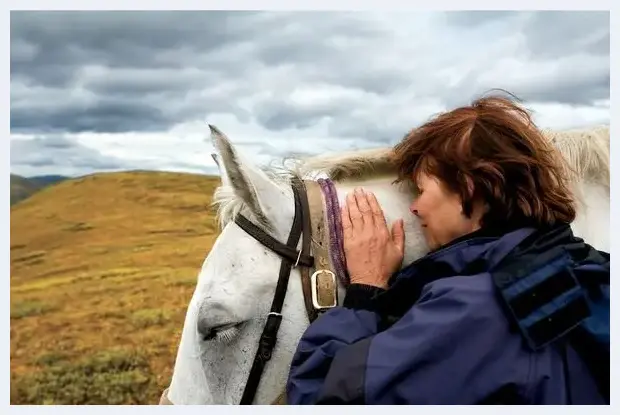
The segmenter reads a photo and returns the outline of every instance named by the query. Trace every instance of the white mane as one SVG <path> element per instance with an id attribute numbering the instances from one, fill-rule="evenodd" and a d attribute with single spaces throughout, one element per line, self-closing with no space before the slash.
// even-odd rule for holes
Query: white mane
<path id="1" fill-rule="evenodd" d="M 543 130 L 544 135 L 549 138 L 552 143 L 564 158 L 570 168 L 570 172 L 573 176 L 573 180 L 585 180 L 604 185 L 609 191 L 610 183 L 610 139 L 609 126 L 606 125 L 583 129 L 577 129 L 561 131 Z"/>
<path id="2" fill-rule="evenodd" d="M 223 185 L 215 189 L 213 197 L 212 205 L 217 208 L 216 220 L 219 222 L 220 228 L 224 228 L 228 222 L 234 219 L 241 211 L 244 206 L 244 202 L 242 198 L 238 197 L 231 186 Z"/>
<path id="3" fill-rule="evenodd" d="M 306 158 L 288 159 L 280 166 L 273 165 L 264 169 L 265 173 L 282 186 L 288 186 L 292 177 L 310 177 L 318 175 L 324 175 L 337 182 L 362 180 L 384 176 L 392 176 L 397 173 L 390 160 L 391 147 L 359 150 L 337 155 L 324 155 Z M 548 138 L 563 158 L 568 167 L 569 176 L 574 180 L 585 180 L 603 184 L 609 191 L 610 181 L 610 144 L 609 125 L 588 128 L 556 131 L 549 129 L 542 130 L 544 136 Z M 223 184 L 215 190 L 212 205 L 217 207 L 217 220 L 222 228 L 245 208 L 242 198 L 236 195 L 232 187 Z"/>

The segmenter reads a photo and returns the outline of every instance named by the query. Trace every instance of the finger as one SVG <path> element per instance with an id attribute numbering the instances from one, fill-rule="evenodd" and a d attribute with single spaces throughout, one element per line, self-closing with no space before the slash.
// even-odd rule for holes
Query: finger
<path id="1" fill-rule="evenodd" d="M 387 222 L 384 214 L 378 202 L 374 193 L 368 192 L 367 195 L 367 200 L 374 218 L 374 222 L 377 226 L 382 227 L 387 227 Z"/>
<path id="2" fill-rule="evenodd" d="M 399 219 L 393 223 L 392 228 L 392 239 L 394 244 L 397 248 L 401 255 L 404 254 L 404 246 L 405 238 L 404 227 L 404 223 L 403 219 Z"/>
<path id="3" fill-rule="evenodd" d="M 353 228 L 363 228 L 363 220 L 362 215 L 360 211 L 354 194 L 353 193 L 349 193 L 346 198 L 346 203 L 349 215 L 350 220 Z"/>
<path id="4" fill-rule="evenodd" d="M 347 204 L 345 203 L 343 207 L 341 209 L 341 218 L 343 233 L 344 238 L 349 238 L 352 232 L 352 223 L 350 219 L 350 216 Z"/>
<path id="5" fill-rule="evenodd" d="M 373 214 L 366 195 L 362 189 L 356 189 L 355 194 L 355 199 L 362 218 L 363 224 L 374 225 L 374 219 Z"/>

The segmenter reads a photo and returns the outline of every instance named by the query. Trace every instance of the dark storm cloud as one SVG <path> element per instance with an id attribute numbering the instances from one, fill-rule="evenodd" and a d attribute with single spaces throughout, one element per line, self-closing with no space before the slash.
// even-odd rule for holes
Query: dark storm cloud
<path id="1" fill-rule="evenodd" d="M 471 71 L 451 92 L 445 91 L 443 95 L 448 106 L 460 105 L 494 88 L 505 88 L 525 101 L 531 101 L 577 105 L 594 105 L 596 101 L 609 99 L 610 93 L 610 12 L 588 11 L 544 11 L 515 13 L 500 11 L 494 12 L 472 11 L 446 13 L 445 17 L 447 21 L 471 30 L 483 25 L 494 23 L 498 27 L 514 28 L 516 34 L 522 34 L 525 41 L 526 54 L 522 57 L 531 62 L 532 68 L 526 76 L 518 76 L 516 81 L 498 71 L 497 75 L 490 80 L 480 77 L 479 71 Z M 484 66 L 492 67 L 493 59 L 484 59 L 479 66 L 484 73 Z M 544 69 L 536 65 L 546 65 Z"/>
<path id="2" fill-rule="evenodd" d="M 581 11 L 577 12 L 571 11 L 540 11 L 532 15 L 523 29 L 527 37 L 527 44 L 533 56 L 538 59 L 555 59 L 565 55 L 580 54 L 584 60 L 588 59 L 588 55 L 597 55 L 606 56 L 609 63 L 610 47 L 610 13 L 605 11 Z"/>
<path id="3" fill-rule="evenodd" d="M 51 101 L 45 111 L 33 111 L 25 105 L 11 111 L 13 131 L 54 130 L 108 132 L 161 130 L 178 123 L 214 112 L 230 112 L 247 119 L 245 111 L 233 102 L 261 86 L 252 83 L 252 78 L 261 65 L 312 64 L 338 54 L 339 49 L 329 36 L 370 36 L 377 33 L 346 19 L 327 19 L 316 13 L 303 14 L 290 20 L 287 13 L 266 14 L 229 12 L 13 12 L 11 16 L 11 75 L 14 83 L 21 83 L 24 89 L 40 86 L 59 91 L 81 88 L 104 102 L 83 108 L 81 102 L 74 106 Z M 238 83 L 223 96 L 200 92 L 232 80 Z M 314 42 L 307 42 L 320 31 L 327 35 Z M 22 98 L 16 92 L 11 94 L 12 104 Z"/>
<path id="4" fill-rule="evenodd" d="M 590 55 L 610 55 L 610 13 L 606 11 L 538 11 L 534 12 L 490 11 L 457 11 L 444 13 L 444 21 L 452 25 L 466 29 L 474 29 L 491 23 L 505 25 L 509 28 L 511 24 L 525 36 L 527 46 L 534 58 L 551 59 L 576 53 Z M 519 20 L 523 20 L 523 26 L 517 26 Z"/>
<path id="5" fill-rule="evenodd" d="M 167 118 L 160 109 L 141 102 L 129 102 L 117 99 L 103 99 L 91 105 L 77 104 L 60 108 L 52 108 L 32 114 L 27 108 L 19 108 L 11 111 L 11 130 L 26 132 L 66 132 L 75 133 L 87 131 L 102 132 L 122 132 L 131 131 L 133 126 L 139 122 L 141 126 L 140 131 L 163 131 L 174 121 Z M 32 121 L 35 117 L 40 124 L 32 127 Z"/>
<path id="6" fill-rule="evenodd" d="M 173 55 L 161 55 L 165 51 L 184 50 L 188 52 L 198 53 L 218 49 L 247 38 L 261 21 L 254 21 L 248 26 L 248 19 L 252 19 L 253 13 L 237 12 L 195 12 L 191 11 L 165 12 L 154 11 L 135 12 L 11 12 L 11 52 L 12 72 L 26 75 L 33 79 L 64 87 L 66 83 L 55 84 L 42 75 L 49 72 L 44 67 L 56 72 L 62 72 L 67 79 L 71 79 L 83 64 L 97 64 L 110 67 L 153 68 L 153 66 L 178 68 L 187 66 L 187 62 L 175 60 Z"/>
<path id="7" fill-rule="evenodd" d="M 75 147 L 76 143 L 62 136 L 51 135 L 45 137 L 45 139 L 38 138 L 33 141 L 40 146 L 45 149 L 69 149 Z M 15 150 L 19 153 L 19 148 L 20 144 L 17 144 L 18 148 Z"/>
<path id="8" fill-rule="evenodd" d="M 42 104 L 33 96 L 30 103 L 13 104 L 23 100 L 19 92 L 12 92 L 11 122 L 13 131 L 121 132 L 128 131 L 161 131 L 177 123 L 222 106 L 216 102 L 194 102 L 190 111 L 178 112 L 177 108 L 183 109 L 188 93 L 193 90 L 201 90 L 219 82 L 223 77 L 234 74 L 234 69 L 221 67 L 210 70 L 208 61 L 200 63 L 197 57 L 208 56 L 211 51 L 216 62 L 218 50 L 248 37 L 248 31 L 260 27 L 260 20 L 249 26 L 243 22 L 252 17 L 252 13 L 136 12 L 43 12 L 13 12 L 11 24 L 11 75 L 14 83 L 22 86 L 21 91 L 41 86 L 56 92 L 59 99 Z M 73 101 L 67 92 L 77 87 L 88 92 L 96 101 L 88 105 Z M 228 24 L 233 16 L 235 24 Z M 203 68 L 192 67 L 192 62 Z"/>
<path id="9" fill-rule="evenodd" d="M 610 69 L 608 65 L 602 64 L 591 64 L 587 66 L 580 66 L 578 60 L 574 60 L 556 68 L 552 77 L 547 73 L 533 74 L 526 79 L 512 79 L 499 76 L 489 79 L 479 79 L 475 74 L 471 74 L 451 89 L 452 94 L 445 94 L 444 99 L 448 106 L 452 107 L 469 104 L 472 100 L 483 95 L 495 94 L 506 95 L 502 90 L 506 90 L 524 102 L 551 103 L 574 105 L 587 105 L 594 106 L 598 101 L 608 99 L 610 95 Z M 499 84 L 502 88 L 495 90 Z"/>
<path id="10" fill-rule="evenodd" d="M 62 166 L 72 169 L 80 169 L 85 167 L 92 170 L 105 170 L 127 168 L 127 163 L 114 157 L 103 155 L 97 151 L 83 146 L 76 142 L 62 136 L 52 135 L 53 136 L 39 137 L 31 139 L 12 139 L 10 148 L 11 154 L 11 166 L 24 166 L 48 168 L 54 168 L 58 166 Z"/>
<path id="11" fill-rule="evenodd" d="M 11 75 L 14 82 L 24 84 L 24 89 L 41 86 L 61 92 L 73 89 L 78 85 L 94 97 L 95 102 L 85 107 L 82 102 L 69 103 L 49 102 L 44 110 L 33 111 L 27 104 L 12 110 L 11 117 L 13 131 L 48 130 L 111 132 L 164 130 L 189 116 L 195 116 L 195 112 L 180 114 L 169 108 L 182 101 L 191 89 L 201 89 L 218 81 L 217 73 L 195 69 L 191 70 L 192 58 L 222 48 L 248 36 L 243 22 L 253 14 L 235 12 L 235 25 L 227 26 L 232 13 L 154 12 L 72 12 L 13 12 L 11 16 Z M 19 93 L 12 93 L 12 104 L 20 99 Z"/>
<path id="12" fill-rule="evenodd" d="M 405 134 L 413 127 L 412 122 L 398 122 L 382 119 L 367 117 L 349 115 L 345 119 L 339 120 L 333 120 L 329 123 L 328 130 L 331 135 L 356 139 L 362 141 L 370 141 L 373 146 L 390 146 L 395 144 L 402 139 Z"/>
<path id="13" fill-rule="evenodd" d="M 256 34 L 260 42 L 257 46 L 256 56 L 266 65 L 275 65 L 289 63 L 301 64 L 308 63 L 314 64 L 318 61 L 330 61 L 337 58 L 339 54 L 355 44 L 373 39 L 389 36 L 389 32 L 372 25 L 365 24 L 358 13 L 305 12 L 301 13 L 288 12 L 284 13 L 265 14 L 265 19 L 261 22 L 271 24 L 270 30 L 257 30 Z"/>
<path id="14" fill-rule="evenodd" d="M 401 123 L 390 119 L 391 113 L 374 113 L 370 121 L 346 115 L 366 102 L 335 99 L 327 104 L 308 105 L 290 100 L 291 91 L 302 85 L 326 84 L 361 91 L 392 104 L 405 91 L 419 91 L 409 100 L 439 100 L 448 107 L 494 87 L 506 88 L 527 100 L 585 105 L 609 97 L 609 13 L 570 12 L 537 13 L 484 12 L 450 12 L 440 16 L 426 34 L 407 35 L 407 24 L 393 28 L 390 21 L 373 21 L 373 14 L 313 12 L 309 13 L 191 12 L 11 12 L 11 128 L 13 132 L 105 132 L 164 131 L 184 121 L 204 120 L 214 113 L 231 113 L 241 122 L 255 121 L 274 132 L 289 128 L 306 129 L 327 118 L 330 134 L 388 140 L 403 130 Z M 492 58 L 468 58 L 466 51 L 481 51 L 493 44 L 498 30 L 505 36 L 525 36 L 525 50 L 502 58 L 554 65 L 555 70 L 540 71 L 539 66 L 525 67 L 526 72 L 514 79 L 505 77 Z M 435 73 L 451 67 L 470 75 L 451 85 Z M 253 98 L 266 91 L 272 93 L 269 100 Z M 421 45 L 422 55 L 411 52 Z M 483 74 L 489 71 L 497 75 L 491 78 Z M 454 36 L 452 41 L 443 40 L 443 36 Z M 436 41 L 446 48 L 433 48 Z M 460 37 L 472 36 L 460 44 Z"/>
<path id="15" fill-rule="evenodd" d="M 555 82 L 551 84 L 542 79 L 538 82 L 535 81 L 528 85 L 522 86 L 516 85 L 511 89 L 523 99 L 528 101 L 547 102 L 556 102 L 573 105 L 587 104 L 591 105 L 595 105 L 596 101 L 609 99 L 610 93 L 610 73 L 609 66 L 600 66 L 585 74 L 570 70 L 560 74 L 556 77 Z M 553 100 L 548 99 L 549 96 L 554 96 Z"/>
<path id="16" fill-rule="evenodd" d="M 312 126 L 323 118 L 337 118 L 347 112 L 347 107 L 343 101 L 335 99 L 331 101 L 308 106 L 299 105 L 293 102 L 289 99 L 280 99 L 272 98 L 260 102 L 255 105 L 255 117 L 260 124 L 271 130 L 275 131 L 289 129 L 305 129 Z"/>

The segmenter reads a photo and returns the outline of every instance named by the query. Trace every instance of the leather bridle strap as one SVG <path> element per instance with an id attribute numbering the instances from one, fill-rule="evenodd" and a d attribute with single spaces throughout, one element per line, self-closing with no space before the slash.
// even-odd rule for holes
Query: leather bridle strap
<path id="1" fill-rule="evenodd" d="M 292 186 L 294 195 L 295 211 L 294 219 L 286 245 L 282 244 L 268 235 L 261 229 L 254 226 L 242 216 L 238 215 L 235 222 L 249 234 L 269 248 L 282 255 L 282 260 L 277 284 L 270 311 L 260 338 L 258 347 L 240 403 L 242 405 L 252 404 L 266 363 L 270 360 L 276 343 L 278 332 L 282 318 L 281 312 L 286 294 L 291 268 L 294 263 L 301 264 L 305 266 L 312 266 L 314 259 L 300 252 L 298 253 L 296 249 L 304 227 L 302 222 L 304 214 L 302 206 L 302 197 L 299 192 L 303 192 L 305 198 L 305 191 L 297 185 Z"/>
<path id="2" fill-rule="evenodd" d="M 316 259 L 310 255 L 311 245 L 311 236 L 314 230 L 321 236 L 319 246 L 327 245 L 322 227 L 322 202 L 320 190 L 314 182 L 306 182 L 294 177 L 292 185 L 294 197 L 295 210 L 293 222 L 286 245 L 280 242 L 252 223 L 242 215 L 237 215 L 235 219 L 236 224 L 260 243 L 282 257 L 281 265 L 277 284 L 270 311 L 267 318 L 241 400 L 240 404 L 245 405 L 253 403 L 265 365 L 271 359 L 282 317 L 281 313 L 286 293 L 292 266 L 301 266 L 301 281 L 306 309 L 310 322 L 317 318 L 319 312 L 313 306 L 311 281 L 308 268 L 315 266 Z M 328 267 L 328 257 L 326 249 L 318 249 L 320 267 Z M 286 395 L 284 390 L 272 404 L 286 404 Z M 173 404 L 167 397 L 168 389 L 165 389 L 160 399 L 160 404 Z M 297 251 L 296 247 L 303 234 L 301 251 Z M 310 209 L 309 194 L 312 194 L 312 209 Z M 311 187 L 306 189 L 306 183 Z"/>
<path id="3" fill-rule="evenodd" d="M 302 250 L 302 256 L 310 254 L 312 238 L 312 212 L 310 208 L 310 193 L 314 190 L 313 186 L 314 182 L 305 182 L 295 178 L 293 183 L 298 185 L 303 191 L 303 196 L 301 198 L 303 233 Z M 309 322 L 313 322 L 318 316 L 317 310 L 314 307 L 312 301 L 310 267 L 305 266 L 300 269 L 301 284 L 303 295 L 304 303 Z M 322 195 L 313 193 L 313 197 L 318 197 L 319 203 Z M 317 256 L 313 256 L 313 266 L 316 266 Z"/>
<path id="4" fill-rule="evenodd" d="M 296 248 L 296 243 L 293 245 L 285 245 L 268 234 L 241 215 L 237 215 L 234 222 L 251 236 L 266 247 L 270 249 L 277 254 L 288 259 L 294 263 L 308 267 L 313 266 L 314 262 L 313 258 L 308 255 L 303 253 L 299 253 Z"/>

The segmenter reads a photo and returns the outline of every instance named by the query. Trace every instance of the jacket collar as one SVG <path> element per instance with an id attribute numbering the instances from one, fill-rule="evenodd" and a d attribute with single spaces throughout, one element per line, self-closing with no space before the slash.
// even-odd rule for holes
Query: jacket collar
<path id="1" fill-rule="evenodd" d="M 378 306 L 382 308 L 390 309 L 392 313 L 405 312 L 419 297 L 425 285 L 437 279 L 458 276 L 473 275 L 484 271 L 498 262 L 505 256 L 521 241 L 534 231 L 534 228 L 501 229 L 497 228 L 484 228 L 459 238 L 419 259 L 392 276 L 388 284 L 388 289 L 377 296 Z"/>
<path id="2" fill-rule="evenodd" d="M 451 269 L 440 268 L 453 275 L 465 272 L 474 263 L 481 265 L 490 266 L 499 261 L 524 238 L 537 230 L 532 227 L 504 225 L 505 226 L 487 226 L 455 239 L 408 265 L 392 277 L 391 281 L 409 277 L 419 273 L 420 268 L 434 267 L 445 262 Z M 484 264 L 479 262 L 484 259 Z M 434 271 L 433 276 L 438 274 Z"/>
<path id="3" fill-rule="evenodd" d="M 509 254 L 514 251 L 531 250 L 533 246 L 538 250 L 545 250 L 551 245 L 567 241 L 573 236 L 569 225 L 563 224 L 549 228 L 537 228 L 525 226 L 499 226 L 483 228 L 459 238 L 419 259 L 392 276 L 388 284 L 389 288 L 377 296 L 377 308 L 388 310 L 391 315 L 403 313 L 414 303 L 418 300 L 426 284 L 441 278 L 473 275 L 489 271 Z"/>

